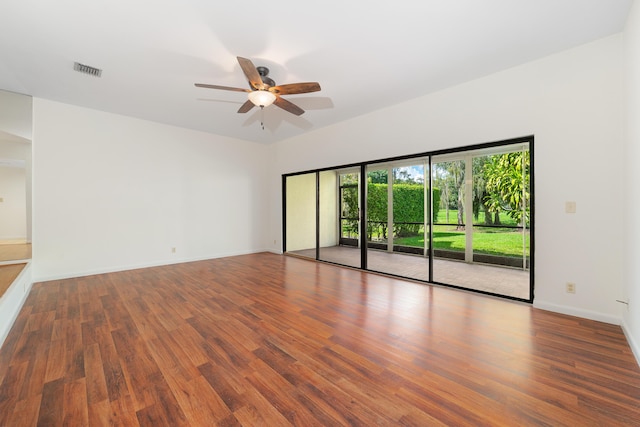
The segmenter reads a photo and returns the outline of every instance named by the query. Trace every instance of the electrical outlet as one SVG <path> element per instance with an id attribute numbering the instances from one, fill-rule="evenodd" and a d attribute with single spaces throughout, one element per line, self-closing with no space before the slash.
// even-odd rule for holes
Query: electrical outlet
<path id="1" fill-rule="evenodd" d="M 172 253 L 176 253 L 176 247 L 172 247 L 171 251 Z"/>
<path id="2" fill-rule="evenodd" d="M 575 294 L 576 292 L 576 287 L 575 283 L 567 282 L 566 285 L 566 291 L 567 293 L 571 293 Z"/>

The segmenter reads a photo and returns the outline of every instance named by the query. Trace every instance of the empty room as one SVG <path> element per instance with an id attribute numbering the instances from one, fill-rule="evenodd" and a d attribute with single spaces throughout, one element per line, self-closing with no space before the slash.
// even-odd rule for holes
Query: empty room
<path id="1" fill-rule="evenodd" d="M 188 0 L 181 2 L 48 2 L 8 0 L 0 13 L 0 426 L 374 426 L 581 425 L 632 426 L 640 425 L 640 223 L 640 119 L 640 5 L 632 0 L 491 0 L 305 3 L 291 1 L 226 4 Z"/>

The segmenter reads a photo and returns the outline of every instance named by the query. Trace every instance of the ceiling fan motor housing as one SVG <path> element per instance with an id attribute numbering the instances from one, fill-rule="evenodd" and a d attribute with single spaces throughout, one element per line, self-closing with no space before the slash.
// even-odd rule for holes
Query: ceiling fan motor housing
<path id="1" fill-rule="evenodd" d="M 275 81 L 272 79 L 268 77 L 269 71 L 268 67 L 260 66 L 256 67 L 256 68 L 264 84 L 268 85 L 271 87 L 276 86 Z"/>

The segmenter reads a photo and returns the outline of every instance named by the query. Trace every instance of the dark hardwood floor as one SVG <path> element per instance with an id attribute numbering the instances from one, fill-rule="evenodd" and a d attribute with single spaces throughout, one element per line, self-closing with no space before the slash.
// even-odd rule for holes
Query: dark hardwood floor
<path id="1" fill-rule="evenodd" d="M 498 425 L 607 426 L 640 424 L 640 370 L 619 327 L 538 310 L 527 305 L 410 282 L 274 254 L 257 254 L 36 284 L 0 352 L 0 426 L 59 425 L 229 426 L 246 425 L 282 426 L 383 425 Z"/>

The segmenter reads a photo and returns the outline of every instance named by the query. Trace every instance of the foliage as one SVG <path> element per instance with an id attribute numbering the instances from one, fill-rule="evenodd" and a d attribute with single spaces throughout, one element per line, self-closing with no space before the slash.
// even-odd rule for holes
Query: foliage
<path id="1" fill-rule="evenodd" d="M 483 170 L 486 180 L 486 187 L 487 193 L 485 200 L 490 212 L 506 211 L 508 215 L 519 223 L 528 223 L 530 214 L 529 205 L 530 193 L 529 189 L 530 165 L 529 151 L 509 153 L 490 157 L 489 161 L 484 165 Z"/>
<path id="2" fill-rule="evenodd" d="M 379 170 L 373 170 L 368 172 L 367 174 L 368 182 L 370 183 L 383 184 L 387 184 L 388 182 L 388 173 L 386 169 L 381 169 Z"/>
<path id="3" fill-rule="evenodd" d="M 424 212 L 424 189 L 422 185 L 408 184 L 393 184 L 393 209 L 394 235 L 400 237 L 409 236 L 418 234 L 421 226 L 424 222 L 425 213 Z"/>
<path id="4" fill-rule="evenodd" d="M 342 222 L 342 227 L 343 235 L 346 234 L 346 237 L 357 237 L 359 232 L 358 227 L 358 219 L 359 215 L 358 208 L 358 186 L 350 183 L 349 186 L 341 188 L 342 196 L 341 215 L 343 219 Z"/>
<path id="5" fill-rule="evenodd" d="M 405 236 L 417 234 L 424 223 L 424 187 L 420 184 L 394 184 L 393 189 L 393 204 L 394 236 Z M 388 184 L 368 183 L 367 201 L 368 227 L 367 233 L 370 240 L 374 230 L 385 239 L 387 238 Z M 434 189 L 432 193 L 434 209 L 434 219 L 438 214 L 438 208 L 440 204 L 440 189 Z"/>
<path id="6" fill-rule="evenodd" d="M 377 233 L 377 237 L 380 238 L 387 239 L 388 232 L 387 213 L 388 200 L 387 193 L 387 189 L 388 187 L 386 183 L 368 183 L 367 188 L 367 213 L 368 217 L 367 228 L 367 236 L 370 241 L 375 230 Z M 386 180 L 386 173 L 385 175 L 385 182 Z"/>
<path id="7" fill-rule="evenodd" d="M 442 195 L 440 207 L 445 209 L 446 217 L 446 223 L 450 223 L 449 214 L 451 209 L 457 211 L 457 221 L 458 225 L 464 224 L 464 191 L 465 165 L 464 161 L 456 161 L 435 163 L 433 166 L 434 170 L 434 186 L 442 189 Z"/>

